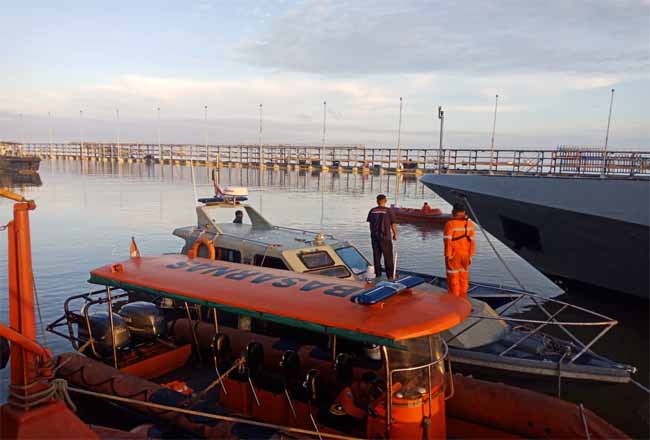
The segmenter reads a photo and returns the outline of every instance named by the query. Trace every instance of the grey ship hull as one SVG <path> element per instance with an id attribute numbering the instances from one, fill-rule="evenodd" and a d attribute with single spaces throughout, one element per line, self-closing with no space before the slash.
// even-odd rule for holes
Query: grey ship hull
<path id="1" fill-rule="evenodd" d="M 483 174 L 428 174 L 421 179 L 424 184 L 450 203 L 458 200 L 460 194 L 465 194 L 484 228 L 533 265 L 547 274 L 648 299 L 650 290 L 650 232 L 649 221 L 650 181 L 642 179 L 586 178 L 487 175 Z"/>

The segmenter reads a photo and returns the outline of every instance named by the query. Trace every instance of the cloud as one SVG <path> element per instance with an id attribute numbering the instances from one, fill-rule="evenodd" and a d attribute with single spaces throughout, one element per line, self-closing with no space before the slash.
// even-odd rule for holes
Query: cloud
<path id="1" fill-rule="evenodd" d="M 472 2 L 455 2 L 407 0 L 397 3 L 391 0 L 327 1 L 309 0 L 301 3 L 281 16 L 275 17 L 270 25 L 253 39 L 241 43 L 234 52 L 236 58 L 249 64 L 295 71 L 341 75 L 361 74 L 455 72 L 482 74 L 560 72 L 592 76 L 640 72 L 648 66 L 648 9 L 646 1 L 556 1 L 533 2 L 484 0 Z"/>

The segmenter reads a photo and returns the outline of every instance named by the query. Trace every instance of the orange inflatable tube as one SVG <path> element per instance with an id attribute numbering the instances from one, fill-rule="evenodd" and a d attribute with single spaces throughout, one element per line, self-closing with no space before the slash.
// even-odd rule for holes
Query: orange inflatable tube
<path id="1" fill-rule="evenodd" d="M 589 435 L 585 431 L 585 425 L 578 405 L 536 392 L 503 384 L 484 381 L 456 374 L 453 376 L 455 393 L 451 399 L 447 401 L 447 416 L 482 426 L 528 438 L 548 439 L 561 438 L 571 438 L 612 439 L 629 438 L 626 434 L 611 425 L 591 411 L 584 408 L 584 415 Z M 471 432 L 459 433 L 449 432 L 450 436 L 458 435 L 471 438 Z M 460 423 L 455 428 L 461 428 Z"/>

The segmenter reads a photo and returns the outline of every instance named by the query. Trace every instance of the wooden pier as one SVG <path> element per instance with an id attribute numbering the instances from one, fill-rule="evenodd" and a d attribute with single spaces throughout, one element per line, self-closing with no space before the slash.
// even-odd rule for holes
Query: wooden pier
<path id="1" fill-rule="evenodd" d="M 332 170 L 336 171 L 393 173 L 398 172 L 417 174 L 436 168 L 439 151 L 430 149 L 403 149 L 383 148 L 298 146 L 292 145 L 241 145 L 152 144 L 132 143 L 115 144 L 111 143 L 26 143 L 11 145 L 14 152 L 21 155 L 35 155 L 42 158 L 98 161 L 145 162 L 171 164 L 187 164 L 229 167 L 243 167 L 258 168 Z"/>
<path id="2" fill-rule="evenodd" d="M 431 172 L 475 173 L 507 174 L 610 175 L 630 177 L 650 177 L 650 151 L 607 151 L 597 148 L 563 146 L 556 149 L 537 150 L 519 149 L 481 149 L 393 148 L 366 148 L 362 146 L 339 147 L 334 146 L 264 145 L 224 145 L 117 143 L 21 143 L 0 142 L 0 148 L 14 155 L 21 156 L 29 155 L 52 159 L 89 161 L 140 162 L 179 165 L 191 164 L 208 166 L 283 169 L 302 169 L 338 172 L 421 174 Z"/>

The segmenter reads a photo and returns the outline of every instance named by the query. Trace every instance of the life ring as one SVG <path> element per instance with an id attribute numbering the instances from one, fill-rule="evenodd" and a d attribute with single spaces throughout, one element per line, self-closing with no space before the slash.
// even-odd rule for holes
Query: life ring
<path id="1" fill-rule="evenodd" d="M 217 254 L 216 249 L 213 241 L 204 236 L 200 236 L 202 237 L 197 238 L 188 252 L 188 256 L 191 258 L 198 256 L 199 250 L 202 245 L 206 247 L 209 253 L 208 258 L 212 260 L 216 260 Z"/>

